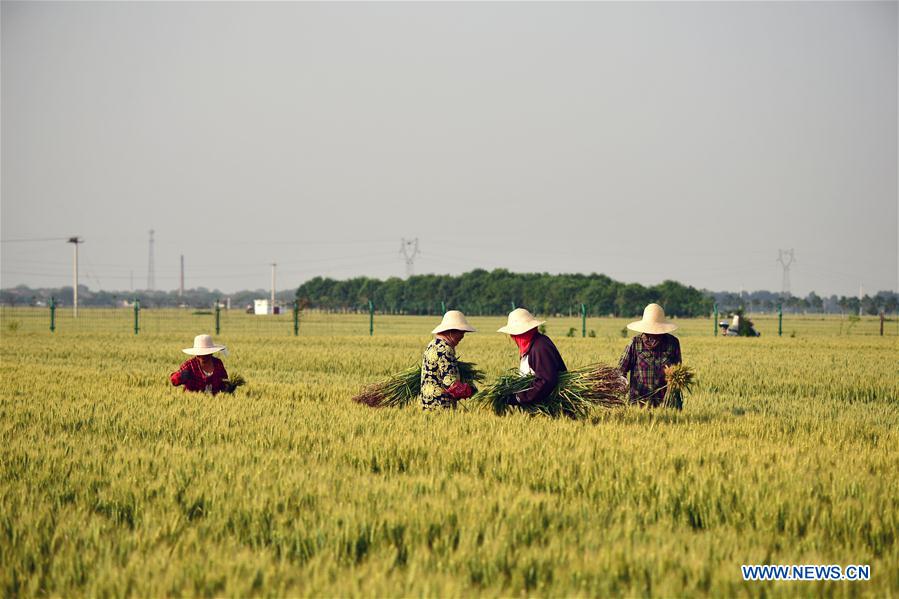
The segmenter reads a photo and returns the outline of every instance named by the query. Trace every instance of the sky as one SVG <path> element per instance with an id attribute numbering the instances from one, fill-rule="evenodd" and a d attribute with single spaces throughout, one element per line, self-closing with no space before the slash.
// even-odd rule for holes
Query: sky
<path id="1" fill-rule="evenodd" d="M 180 254 L 185 256 L 187 288 L 268 289 L 274 261 L 278 289 L 289 289 L 314 276 L 406 276 L 400 239 L 419 239 L 415 273 L 459 273 L 481 267 L 527 272 L 600 272 L 622 281 L 651 284 L 670 279 L 712 290 L 782 289 L 778 249 L 795 249 L 790 279 L 792 293 L 849 294 L 899 288 L 897 105 L 897 2 L 377 3 L 105 3 L 2 2 L 0 285 L 70 286 L 73 247 L 64 239 L 80 235 L 80 281 L 93 289 L 122 290 L 147 288 L 149 230 L 155 230 L 155 288 L 177 289 Z"/>

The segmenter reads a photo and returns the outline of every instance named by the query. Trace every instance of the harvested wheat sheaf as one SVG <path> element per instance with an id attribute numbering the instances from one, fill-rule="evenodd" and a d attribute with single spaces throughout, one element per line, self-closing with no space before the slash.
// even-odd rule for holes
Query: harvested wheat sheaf
<path id="1" fill-rule="evenodd" d="M 573 418 L 584 418 L 596 407 L 610 408 L 625 405 L 627 395 L 627 384 L 616 367 L 600 364 L 596 364 L 563 373 L 560 377 L 556 389 L 544 401 L 522 405 L 510 405 L 510 401 L 516 394 L 530 389 L 534 380 L 534 375 L 522 376 L 516 372 L 501 376 L 498 380 L 475 395 L 474 401 L 477 405 L 491 410 L 497 414 L 503 414 L 511 410 L 516 410 L 553 417 L 566 416 Z"/>
<path id="2" fill-rule="evenodd" d="M 421 366 L 416 365 L 393 375 L 382 381 L 365 387 L 360 394 L 352 398 L 354 402 L 374 407 L 404 407 L 420 395 Z M 458 365 L 461 381 L 468 383 L 478 383 L 484 380 L 484 373 L 477 369 L 475 365 L 469 362 L 459 361 Z"/>

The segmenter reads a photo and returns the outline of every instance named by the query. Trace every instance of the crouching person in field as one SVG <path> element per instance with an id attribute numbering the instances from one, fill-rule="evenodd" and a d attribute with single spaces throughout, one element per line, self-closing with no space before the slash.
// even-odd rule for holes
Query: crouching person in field
<path id="1" fill-rule="evenodd" d="M 677 329 L 677 325 L 666 321 L 663 307 L 653 303 L 645 307 L 642 320 L 628 324 L 627 328 L 641 334 L 632 338 L 620 360 L 619 367 L 623 377 L 629 377 L 629 400 L 633 403 L 641 403 L 655 408 L 664 403 L 666 392 L 665 367 L 682 363 L 679 340 L 670 333 Z M 682 409 L 679 398 L 672 407 Z"/>
<path id="2" fill-rule="evenodd" d="M 232 391 L 226 370 L 221 360 L 213 356 L 212 354 L 225 350 L 225 346 L 214 345 L 211 335 L 199 335 L 195 337 L 193 347 L 181 350 L 185 353 L 194 357 L 184 362 L 177 371 L 170 375 L 170 380 L 174 386 L 183 386 L 185 391 L 196 391 L 214 394 L 224 391 L 228 392 Z"/>
<path id="3" fill-rule="evenodd" d="M 432 332 L 435 336 L 424 352 L 421 370 L 421 387 L 420 396 L 423 409 L 448 408 L 455 408 L 457 401 L 471 397 L 474 393 L 473 387 L 469 384 L 461 381 L 455 350 L 456 346 L 463 339 L 466 332 L 477 332 L 468 322 L 463 313 L 452 309 L 445 314 L 441 323 Z"/>
<path id="4" fill-rule="evenodd" d="M 507 325 L 499 329 L 498 332 L 508 334 L 516 344 L 519 350 L 519 371 L 522 376 L 534 375 L 534 381 L 531 388 L 512 397 L 506 402 L 512 405 L 523 405 L 540 402 L 552 394 L 558 383 L 560 374 L 568 370 L 558 350 L 549 337 L 539 332 L 539 327 L 546 321 L 538 321 L 527 309 L 517 308 L 508 315 Z"/>

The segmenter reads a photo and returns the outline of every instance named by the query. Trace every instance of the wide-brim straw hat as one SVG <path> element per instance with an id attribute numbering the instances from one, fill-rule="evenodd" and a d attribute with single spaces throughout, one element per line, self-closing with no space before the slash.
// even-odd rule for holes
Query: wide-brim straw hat
<path id="1" fill-rule="evenodd" d="M 637 332 L 651 334 L 663 334 L 670 333 L 677 329 L 677 325 L 671 323 L 666 320 L 663 308 L 659 304 L 651 303 L 645 307 L 642 320 L 633 322 L 627 325 L 627 328 Z"/>
<path id="2" fill-rule="evenodd" d="M 461 311 L 455 310 L 451 310 L 446 312 L 441 323 L 436 328 L 432 330 L 432 334 L 435 334 L 452 330 L 456 330 L 466 332 L 476 332 L 476 329 L 468 323 L 465 316 Z"/>
<path id="3" fill-rule="evenodd" d="M 508 315 L 507 325 L 497 330 L 497 332 L 513 335 L 520 335 L 545 323 L 545 321 L 538 320 L 527 310 L 523 308 L 517 308 Z"/>
<path id="4" fill-rule="evenodd" d="M 209 355 L 225 350 L 225 346 L 218 345 L 214 344 L 212 337 L 207 334 L 202 334 L 195 337 L 193 347 L 184 349 L 182 351 L 187 354 L 196 356 Z"/>

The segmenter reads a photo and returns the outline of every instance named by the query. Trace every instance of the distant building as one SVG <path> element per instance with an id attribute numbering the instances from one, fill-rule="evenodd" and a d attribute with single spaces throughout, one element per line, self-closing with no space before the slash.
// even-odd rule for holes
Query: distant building
<path id="1" fill-rule="evenodd" d="M 254 299 L 254 314 L 259 315 L 267 315 L 272 313 L 271 310 L 268 299 Z"/>

